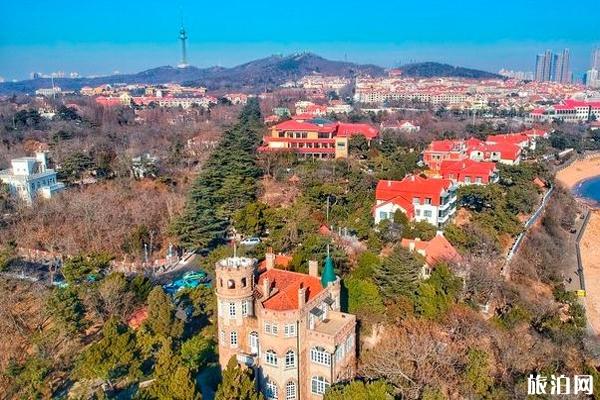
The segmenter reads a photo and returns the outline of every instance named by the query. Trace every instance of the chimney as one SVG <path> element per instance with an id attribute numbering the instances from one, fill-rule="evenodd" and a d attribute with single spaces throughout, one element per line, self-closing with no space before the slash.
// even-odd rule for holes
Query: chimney
<path id="1" fill-rule="evenodd" d="M 266 276 L 263 280 L 263 295 L 265 298 L 265 299 L 269 297 L 271 284 L 268 278 Z"/>
<path id="2" fill-rule="evenodd" d="M 392 181 L 390 180 L 387 181 L 388 187 L 391 187 Z"/>
<path id="3" fill-rule="evenodd" d="M 409 251 L 412 252 L 415 250 L 415 241 L 410 241 L 409 244 Z"/>
<path id="4" fill-rule="evenodd" d="M 40 169 L 39 167 L 40 172 L 45 172 L 47 168 L 47 156 L 46 152 L 40 151 L 41 152 L 36 152 L 35 156 L 36 160 L 40 165 Z"/>
<path id="5" fill-rule="evenodd" d="M 306 290 L 303 286 L 302 284 L 301 284 L 298 290 L 298 309 L 300 309 L 305 305 L 306 299 Z"/>
<path id="6" fill-rule="evenodd" d="M 270 270 L 274 268 L 275 268 L 275 255 L 272 250 L 272 248 L 269 248 L 267 251 L 266 255 L 265 253 L 266 263 L 266 270 Z"/>
<path id="7" fill-rule="evenodd" d="M 437 230 L 436 232 L 436 236 L 444 236 L 443 230 Z"/>
<path id="8" fill-rule="evenodd" d="M 309 275 L 318 278 L 318 262 L 315 260 L 310 260 L 309 263 Z"/>

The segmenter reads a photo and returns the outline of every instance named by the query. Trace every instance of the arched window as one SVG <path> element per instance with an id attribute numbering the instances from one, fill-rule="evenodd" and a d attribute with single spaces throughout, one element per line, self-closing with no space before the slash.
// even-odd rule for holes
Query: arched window
<path id="1" fill-rule="evenodd" d="M 251 353 L 256 354 L 258 354 L 259 348 L 259 340 L 258 333 L 254 331 L 250 333 L 249 338 Z"/>
<path id="2" fill-rule="evenodd" d="M 314 394 L 323 395 L 327 389 L 330 385 L 328 381 L 323 377 L 318 376 L 314 376 L 311 380 L 311 392 Z"/>
<path id="3" fill-rule="evenodd" d="M 290 350 L 286 352 L 285 357 L 285 367 L 288 368 L 292 368 L 296 366 L 296 356 L 294 350 Z"/>
<path id="4" fill-rule="evenodd" d="M 285 400 L 296 400 L 297 396 L 297 392 L 296 383 L 293 381 L 289 381 L 286 385 L 286 395 Z"/>
<path id="5" fill-rule="evenodd" d="M 232 289 L 235 288 L 235 281 L 233 279 L 229 279 L 227 282 L 227 287 L 228 289 Z"/>
<path id="6" fill-rule="evenodd" d="M 266 386 L 265 394 L 267 399 L 270 400 L 274 400 L 278 399 L 278 390 L 277 386 L 274 382 L 270 381 L 267 381 Z"/>
<path id="7" fill-rule="evenodd" d="M 331 354 L 325 351 L 325 349 L 319 346 L 311 348 L 311 361 L 315 363 L 328 366 L 331 365 Z"/>
<path id="8" fill-rule="evenodd" d="M 277 354 L 272 350 L 267 350 L 265 354 L 265 362 L 270 365 L 275 366 L 277 366 L 278 360 Z"/>

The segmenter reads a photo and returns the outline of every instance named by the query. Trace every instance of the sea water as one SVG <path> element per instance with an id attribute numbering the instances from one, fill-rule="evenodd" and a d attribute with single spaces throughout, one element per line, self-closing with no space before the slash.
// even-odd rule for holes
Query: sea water
<path id="1" fill-rule="evenodd" d="M 587 179 L 578 183 L 574 190 L 575 195 L 590 201 L 600 206 L 600 176 L 598 176 L 593 178 Z"/>

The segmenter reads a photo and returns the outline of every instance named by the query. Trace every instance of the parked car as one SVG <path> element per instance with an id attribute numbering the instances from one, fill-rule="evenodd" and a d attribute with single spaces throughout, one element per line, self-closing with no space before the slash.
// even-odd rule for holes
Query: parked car
<path id="1" fill-rule="evenodd" d="M 240 243 L 240 244 L 248 246 L 253 246 L 257 245 L 261 242 L 260 238 L 256 237 L 248 237 L 250 238 L 243 239 Z"/>

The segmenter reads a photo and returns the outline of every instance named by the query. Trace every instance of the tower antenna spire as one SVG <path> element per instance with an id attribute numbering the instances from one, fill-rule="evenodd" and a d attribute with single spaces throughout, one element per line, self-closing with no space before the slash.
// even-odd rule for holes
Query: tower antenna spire
<path id="1" fill-rule="evenodd" d="M 182 53 L 181 62 L 178 66 L 180 68 L 185 68 L 189 66 L 187 59 L 186 41 L 188 37 L 185 29 L 184 24 L 183 13 L 180 8 L 181 20 L 181 26 L 179 34 L 179 38 L 181 42 L 181 49 Z"/>

